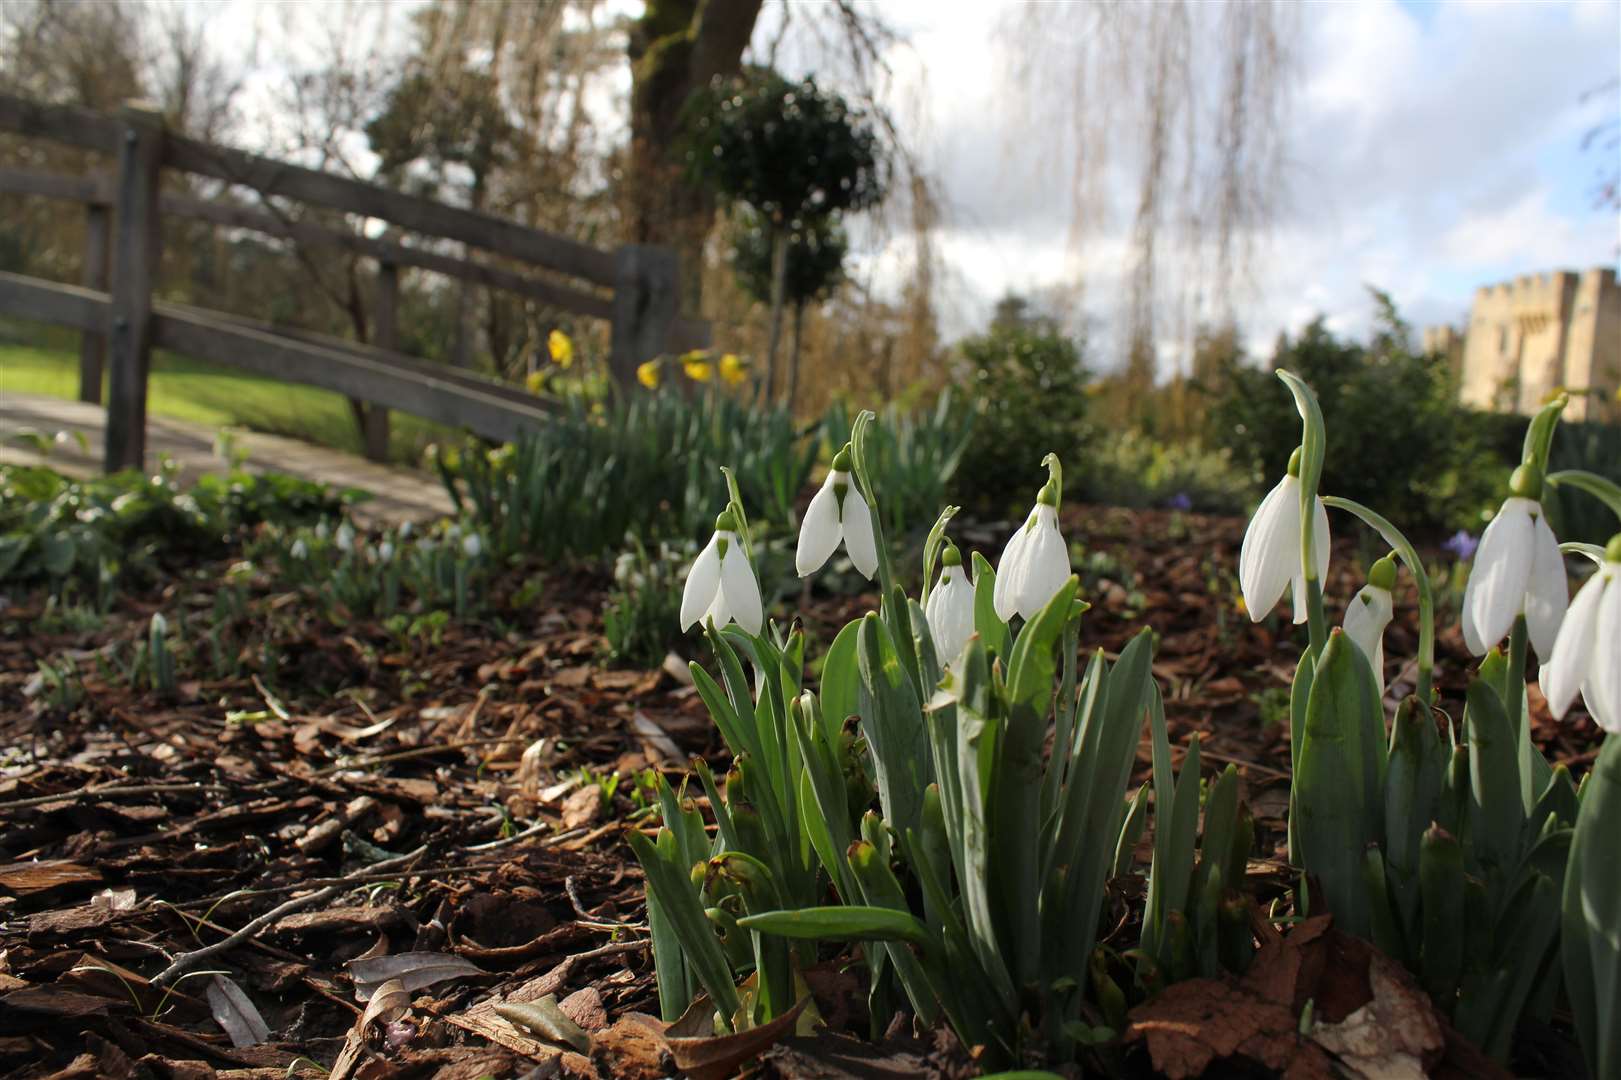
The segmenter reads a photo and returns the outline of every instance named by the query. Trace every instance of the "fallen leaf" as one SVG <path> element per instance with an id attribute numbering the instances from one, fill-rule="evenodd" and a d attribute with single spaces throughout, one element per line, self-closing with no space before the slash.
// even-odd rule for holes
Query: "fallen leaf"
<path id="1" fill-rule="evenodd" d="M 404 991 L 414 991 L 448 979 L 489 974 L 467 959 L 454 954 L 434 952 L 412 952 L 353 960 L 347 965 L 355 984 L 355 1000 L 367 1002 L 378 987 L 396 980 Z"/>
<path id="2" fill-rule="evenodd" d="M 657 757 L 656 763 L 681 763 L 684 759 L 680 750 L 664 729 L 639 709 L 632 715 L 631 726 L 634 733 L 644 741 L 651 750 L 656 751 Z"/>
<path id="3" fill-rule="evenodd" d="M 215 974 L 206 989 L 207 1000 L 214 1017 L 238 1049 L 269 1041 L 269 1029 L 257 1008 L 235 982 L 225 976 Z"/>
<path id="4" fill-rule="evenodd" d="M 549 994 L 536 1001 L 520 1003 L 502 1003 L 494 1006 L 495 1013 L 520 1029 L 559 1046 L 569 1046 L 587 1055 L 591 1048 L 591 1037 L 561 1009 L 554 994 Z"/>
<path id="5" fill-rule="evenodd" d="M 712 1029 L 714 1008 L 706 996 L 699 996 L 680 1019 L 667 1029 L 665 1037 L 675 1061 L 691 1080 L 724 1080 L 734 1074 L 738 1065 L 760 1054 L 793 1031 L 795 1022 L 809 1000 L 808 996 L 780 1016 L 765 1024 L 728 1035 L 698 1034 Z"/>
<path id="6" fill-rule="evenodd" d="M 577 829 L 591 824 L 596 821 L 602 811 L 602 795 L 596 784 L 584 785 L 574 792 L 564 801 L 561 812 L 564 829 Z"/>

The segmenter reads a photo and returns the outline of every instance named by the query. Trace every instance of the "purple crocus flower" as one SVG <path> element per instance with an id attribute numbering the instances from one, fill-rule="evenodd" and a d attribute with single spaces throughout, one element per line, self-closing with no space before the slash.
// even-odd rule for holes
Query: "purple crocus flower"
<path id="1" fill-rule="evenodd" d="M 1442 544 L 1443 548 L 1452 553 L 1461 561 L 1466 561 L 1472 558 L 1479 544 L 1479 539 L 1466 530 L 1460 529 L 1455 534 Z"/>
<path id="2" fill-rule="evenodd" d="M 1179 492 L 1167 500 L 1166 506 L 1170 509 L 1180 511 L 1188 511 L 1192 509 L 1193 503 L 1191 497 L 1185 492 Z"/>

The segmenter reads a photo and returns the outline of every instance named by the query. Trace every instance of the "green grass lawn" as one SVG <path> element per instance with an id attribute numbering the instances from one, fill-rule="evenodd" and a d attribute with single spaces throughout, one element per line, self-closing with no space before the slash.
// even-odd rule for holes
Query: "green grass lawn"
<path id="1" fill-rule="evenodd" d="M 160 350 L 154 354 L 148 401 L 149 413 L 216 427 L 233 426 L 293 437 L 359 454 L 361 442 L 347 401 L 336 393 L 294 383 L 282 382 L 209 364 Z M 17 344 L 0 338 L 0 392 L 45 395 L 73 399 L 78 396 L 78 355 L 76 342 L 62 340 L 73 335 L 33 334 L 39 344 Z M 391 459 L 416 465 L 429 442 L 460 441 L 455 430 L 396 411 L 391 418 Z"/>

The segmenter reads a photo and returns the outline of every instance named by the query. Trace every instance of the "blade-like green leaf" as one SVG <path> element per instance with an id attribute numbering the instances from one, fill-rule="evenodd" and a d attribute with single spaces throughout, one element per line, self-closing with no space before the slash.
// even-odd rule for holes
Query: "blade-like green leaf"
<path id="1" fill-rule="evenodd" d="M 1584 786 L 1562 894 L 1562 948 L 1565 982 L 1575 1024 L 1592 1077 L 1621 1075 L 1621 844 L 1616 843 L 1621 834 L 1621 738 L 1607 736 Z"/>
<path id="2" fill-rule="evenodd" d="M 900 941 L 925 948 L 934 947 L 934 941 L 926 926 L 910 913 L 889 908 L 858 905 L 836 906 L 760 913 L 740 918 L 737 923 L 746 929 L 793 938 L 820 940 Z"/>

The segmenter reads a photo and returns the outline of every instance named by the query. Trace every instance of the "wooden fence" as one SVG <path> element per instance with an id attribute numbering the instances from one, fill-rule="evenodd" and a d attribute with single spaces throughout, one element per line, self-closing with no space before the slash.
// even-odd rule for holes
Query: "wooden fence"
<path id="1" fill-rule="evenodd" d="M 661 353 L 708 346 L 709 324 L 678 316 L 676 256 L 663 248 L 629 244 L 611 252 L 497 217 L 166 132 L 160 115 L 134 104 L 111 116 L 0 95 L 0 132 L 50 140 L 116 157 L 116 170 L 108 175 L 70 176 L 0 167 L 0 192 L 70 200 L 86 207 L 87 241 L 80 287 L 0 272 L 0 313 L 71 327 L 81 331 L 80 397 L 99 404 L 104 366 L 108 374 L 106 467 L 109 471 L 143 464 L 150 349 L 160 346 L 208 361 L 332 390 L 369 405 L 355 409 L 369 457 L 387 454 L 387 409 L 402 410 L 499 440 L 545 420 L 546 404 L 517 387 L 398 352 L 398 274 L 401 266 L 428 270 L 612 322 L 609 369 L 621 386 L 633 387 L 636 364 Z M 371 345 L 257 322 L 230 314 L 153 300 L 164 216 L 265 233 L 301 245 L 347 250 L 376 261 L 377 300 Z M 255 191 L 266 207 L 275 196 L 376 219 L 424 236 L 452 240 L 584 283 L 583 287 L 385 239 L 294 221 L 269 211 L 161 191 L 160 174 L 167 167 Z"/>

